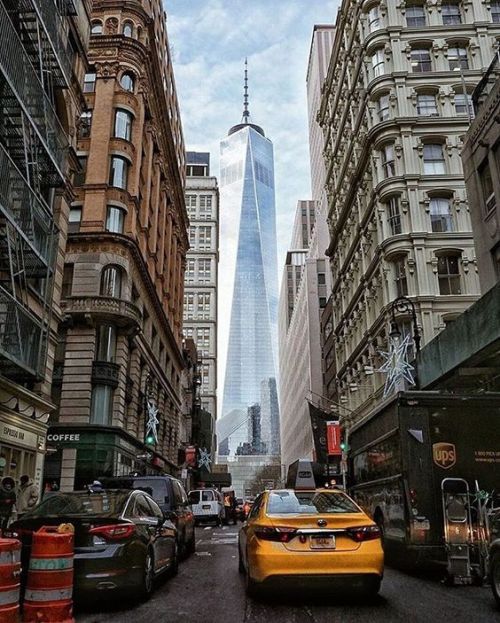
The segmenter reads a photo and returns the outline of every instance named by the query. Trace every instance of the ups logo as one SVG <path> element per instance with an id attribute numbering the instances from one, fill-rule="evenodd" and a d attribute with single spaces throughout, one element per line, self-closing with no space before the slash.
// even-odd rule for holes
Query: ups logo
<path id="1" fill-rule="evenodd" d="M 455 445 L 451 443 L 443 442 L 439 442 L 432 445 L 433 453 L 433 459 L 435 464 L 440 467 L 444 469 L 448 469 L 452 467 L 456 464 L 456 452 Z"/>

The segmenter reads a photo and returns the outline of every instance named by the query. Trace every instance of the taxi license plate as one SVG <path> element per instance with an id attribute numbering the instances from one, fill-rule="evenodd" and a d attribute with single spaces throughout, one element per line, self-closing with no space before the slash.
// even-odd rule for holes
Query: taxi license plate
<path id="1" fill-rule="evenodd" d="M 332 535 L 328 536 L 319 536 L 311 535 L 310 542 L 310 549 L 335 549 L 335 536 Z"/>

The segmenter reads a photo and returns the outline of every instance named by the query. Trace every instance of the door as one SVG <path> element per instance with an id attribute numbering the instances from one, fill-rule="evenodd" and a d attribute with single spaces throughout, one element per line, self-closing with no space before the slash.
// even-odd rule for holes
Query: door
<path id="1" fill-rule="evenodd" d="M 173 497 L 172 509 L 175 514 L 175 523 L 177 528 L 179 544 L 183 547 L 187 541 L 188 537 L 186 529 L 187 517 L 187 499 L 184 501 L 183 492 L 180 483 L 172 478 L 171 482 Z"/>
<path id="2" fill-rule="evenodd" d="M 188 498 L 185 489 L 179 481 L 173 480 L 173 484 L 176 490 L 176 499 L 179 498 L 179 508 L 178 512 L 182 515 L 182 519 L 185 541 L 188 542 L 193 538 L 194 532 L 194 525 L 193 514 L 189 506 Z"/>
<path id="3" fill-rule="evenodd" d="M 163 512 L 159 506 L 152 498 L 145 498 L 151 510 L 152 516 L 155 518 L 157 527 L 155 545 L 158 553 L 155 559 L 155 567 L 158 572 L 169 566 L 174 562 L 176 545 L 176 536 L 174 528 L 171 524 L 164 525 L 165 520 Z"/>
<path id="4" fill-rule="evenodd" d="M 164 553 L 161 548 L 161 541 L 158 537 L 159 533 L 159 524 L 158 517 L 154 516 L 153 511 L 145 495 L 140 494 L 136 496 L 133 513 L 133 520 L 136 525 L 138 531 L 144 542 L 153 548 L 155 574 L 161 567 L 161 562 L 164 557 Z"/>

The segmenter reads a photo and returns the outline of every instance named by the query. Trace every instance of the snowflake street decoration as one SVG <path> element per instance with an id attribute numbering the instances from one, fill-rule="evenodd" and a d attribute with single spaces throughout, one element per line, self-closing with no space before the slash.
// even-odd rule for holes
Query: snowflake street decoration
<path id="1" fill-rule="evenodd" d="M 205 467 L 209 472 L 210 468 L 210 465 L 212 461 L 210 454 L 206 449 L 201 449 L 199 450 L 199 454 L 198 467 L 200 468 Z"/>
<path id="2" fill-rule="evenodd" d="M 396 340 L 391 339 L 388 352 L 379 351 L 379 353 L 386 361 L 377 371 L 387 374 L 384 390 L 384 397 L 391 393 L 396 387 L 400 381 L 405 380 L 412 385 L 416 385 L 411 372 L 415 369 L 412 365 L 408 363 L 407 352 L 410 345 L 410 335 L 406 335 L 400 343 Z"/>
<path id="3" fill-rule="evenodd" d="M 146 438 L 150 433 L 154 438 L 156 443 L 158 443 L 158 431 L 159 421 L 157 417 L 158 409 L 155 405 L 148 401 L 147 406 L 148 416 L 148 420 L 146 426 Z"/>

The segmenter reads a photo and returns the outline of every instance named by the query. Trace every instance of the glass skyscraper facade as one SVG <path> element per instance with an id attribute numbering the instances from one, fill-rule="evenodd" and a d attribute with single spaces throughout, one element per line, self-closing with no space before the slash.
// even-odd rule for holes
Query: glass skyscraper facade
<path id="1" fill-rule="evenodd" d="M 221 143 L 221 223 L 229 245 L 233 242 L 233 254 L 227 254 L 228 261 L 234 262 L 234 272 L 232 276 L 232 302 L 227 353 L 222 411 L 222 417 L 246 409 L 251 405 L 260 402 L 261 392 L 261 383 L 264 379 L 276 377 L 277 361 L 277 308 L 278 298 L 273 146 L 260 127 L 246 121 L 231 128 L 228 135 Z M 239 444 L 248 441 L 246 426 L 238 426 L 229 439 L 229 453 L 233 455 Z M 221 235 L 221 246 L 225 243 Z"/>

